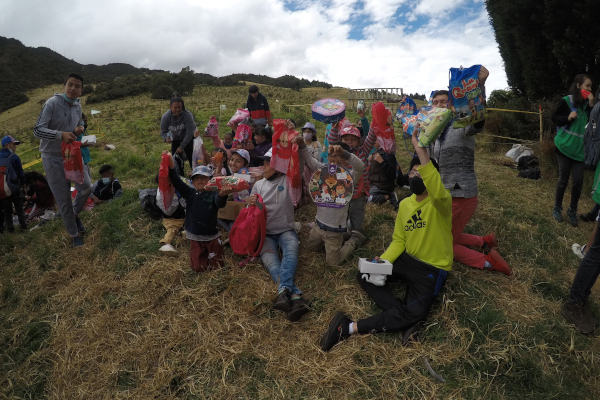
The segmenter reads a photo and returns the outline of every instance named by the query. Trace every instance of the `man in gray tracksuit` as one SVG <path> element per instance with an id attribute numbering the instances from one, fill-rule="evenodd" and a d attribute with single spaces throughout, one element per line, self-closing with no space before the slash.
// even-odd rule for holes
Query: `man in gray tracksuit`
<path id="1" fill-rule="evenodd" d="M 34 136 L 40 139 L 40 150 L 47 181 L 54 196 L 67 231 L 71 238 L 75 247 L 83 245 L 83 241 L 78 234 L 86 231 L 78 215 L 82 210 L 92 191 L 89 169 L 84 168 L 84 180 L 82 184 L 75 183 L 77 194 L 73 203 L 70 188 L 70 182 L 65 179 L 61 146 L 62 142 L 69 143 L 75 141 L 77 136 L 82 133 L 84 129 L 81 117 L 82 113 L 79 98 L 83 89 L 83 78 L 77 74 L 71 74 L 66 79 L 63 94 L 57 93 L 45 102 L 34 128 Z"/>

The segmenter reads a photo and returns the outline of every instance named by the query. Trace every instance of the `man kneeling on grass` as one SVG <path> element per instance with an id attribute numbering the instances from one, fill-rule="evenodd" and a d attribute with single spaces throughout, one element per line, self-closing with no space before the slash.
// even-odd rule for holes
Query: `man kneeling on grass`
<path id="1" fill-rule="evenodd" d="M 392 242 L 386 251 L 379 257 L 393 263 L 392 275 L 387 277 L 388 282 L 403 280 L 407 283 L 406 294 L 403 300 L 397 299 L 385 282 L 385 276 L 381 275 L 376 276 L 358 273 L 357 278 L 361 286 L 383 311 L 382 313 L 354 322 L 341 311 L 334 316 L 320 342 L 322 350 L 328 351 L 337 343 L 346 339 L 353 333 L 371 333 L 403 331 L 403 345 L 407 342 L 411 335 L 425 318 L 442 287 L 452 266 L 453 257 L 452 222 L 452 198 L 449 191 L 443 186 L 435 161 L 430 160 L 426 149 L 418 146 L 416 131 L 411 140 L 418 156 L 412 160 L 409 175 L 410 188 L 413 195 L 403 200 L 400 204 L 394 230 Z"/>

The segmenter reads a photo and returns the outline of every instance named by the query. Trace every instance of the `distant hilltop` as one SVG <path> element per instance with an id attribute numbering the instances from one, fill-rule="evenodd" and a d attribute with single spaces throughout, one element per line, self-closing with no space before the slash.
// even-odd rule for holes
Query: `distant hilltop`
<path id="1" fill-rule="evenodd" d="M 113 63 L 105 65 L 81 64 L 67 58 L 46 47 L 40 47 L 36 48 L 24 46 L 19 40 L 0 36 L 0 91 L 2 95 L 0 99 L 0 113 L 28 101 L 26 91 L 40 87 L 60 83 L 69 73 L 76 72 L 84 76 L 86 85 L 85 93 L 90 93 L 93 89 L 87 84 L 112 83 L 117 78 L 138 76 L 137 80 L 129 78 L 134 82 L 148 81 L 148 85 L 140 85 L 147 90 L 151 90 L 151 81 L 153 76 L 159 74 L 164 77 L 179 75 L 160 70 L 153 70 L 146 68 L 137 68 L 131 65 L 123 63 Z M 332 84 L 313 80 L 302 79 L 289 75 L 273 78 L 264 75 L 246 74 L 233 74 L 221 77 L 217 77 L 204 73 L 196 73 L 185 66 L 179 74 L 193 77 L 193 85 L 222 86 L 235 86 L 245 81 L 297 90 L 309 87 L 320 87 L 331 88 Z M 155 76 L 155 82 L 160 77 Z"/>

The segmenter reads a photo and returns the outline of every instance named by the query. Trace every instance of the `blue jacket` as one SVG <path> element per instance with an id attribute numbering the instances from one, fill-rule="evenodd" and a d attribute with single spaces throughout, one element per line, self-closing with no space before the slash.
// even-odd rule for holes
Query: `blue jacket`
<path id="1" fill-rule="evenodd" d="M 10 162 L 19 180 L 20 186 L 23 186 L 25 183 L 25 178 L 23 169 L 21 161 L 18 155 L 14 154 L 14 156 L 10 158 Z M 13 154 L 11 151 L 4 147 L 0 152 L 0 158 L 6 158 Z"/>

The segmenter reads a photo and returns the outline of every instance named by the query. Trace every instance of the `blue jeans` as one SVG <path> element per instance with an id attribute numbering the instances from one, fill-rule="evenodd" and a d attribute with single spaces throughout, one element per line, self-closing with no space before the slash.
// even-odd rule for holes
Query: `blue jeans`
<path id="1" fill-rule="evenodd" d="M 295 230 L 291 230 L 279 234 L 267 235 L 260 255 L 262 263 L 266 267 L 274 282 L 278 284 L 278 292 L 284 289 L 288 289 L 291 293 L 300 295 L 301 291 L 295 286 L 294 280 L 298 262 L 298 257 L 299 241 Z M 282 257 L 280 261 L 279 254 L 279 249 L 281 249 Z"/>

